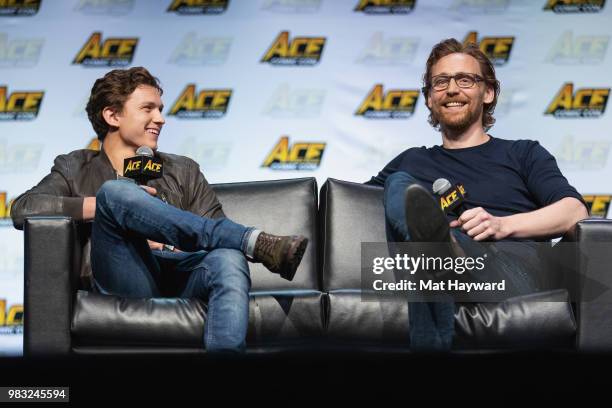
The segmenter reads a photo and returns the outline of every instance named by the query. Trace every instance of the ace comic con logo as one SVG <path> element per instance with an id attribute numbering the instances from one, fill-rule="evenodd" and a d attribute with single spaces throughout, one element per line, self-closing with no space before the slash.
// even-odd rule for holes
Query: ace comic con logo
<path id="1" fill-rule="evenodd" d="M 8 196 L 6 191 L 0 191 L 0 224 L 4 224 L 6 223 L 12 226 L 12 222 L 10 214 L 11 207 L 13 203 L 14 199 L 8 200 Z"/>
<path id="2" fill-rule="evenodd" d="M 609 210 L 612 195 L 603 195 L 583 195 L 583 198 L 587 204 L 588 211 L 590 216 L 598 218 L 606 218 Z"/>
<path id="3" fill-rule="evenodd" d="M 272 150 L 265 159 L 261 167 L 269 168 L 273 170 L 316 170 L 320 165 L 324 151 L 326 147 L 326 143 L 318 142 L 296 142 L 290 146 L 288 136 L 282 136 Z"/>
<path id="4" fill-rule="evenodd" d="M 44 42 L 43 38 L 9 38 L 7 33 L 0 32 L 0 68 L 22 68 L 35 66 L 38 62 Z"/>
<path id="5" fill-rule="evenodd" d="M 414 113 L 417 101 L 420 93 L 418 89 L 391 89 L 385 92 L 383 88 L 383 84 L 376 84 L 370 91 L 355 113 L 356 116 L 361 116 L 368 119 L 406 119 L 411 117 Z"/>
<path id="6" fill-rule="evenodd" d="M 0 16 L 32 16 L 38 13 L 42 0 L 0 0 Z"/>
<path id="7" fill-rule="evenodd" d="M 468 33 L 463 41 L 464 45 L 471 43 L 478 45 L 479 49 L 489 58 L 494 65 L 498 66 L 505 65 L 509 60 L 511 51 L 516 37 L 511 36 L 487 37 L 482 37 L 479 42 L 477 30 Z"/>
<path id="8" fill-rule="evenodd" d="M 103 41 L 101 32 L 94 32 L 87 40 L 74 59 L 72 64 L 88 67 L 125 67 L 131 64 L 134 56 L 139 39 L 135 37 L 120 37 L 108 38 Z"/>
<path id="9" fill-rule="evenodd" d="M 326 37 L 295 37 L 291 40 L 288 31 L 282 31 L 276 38 L 263 57 L 260 62 L 278 66 L 313 66 L 319 63 L 326 41 Z"/>
<path id="10" fill-rule="evenodd" d="M 167 11 L 181 15 L 211 15 L 220 14 L 226 11 L 229 4 L 229 0 L 173 0 L 167 10 Z"/>
<path id="11" fill-rule="evenodd" d="M 183 119 L 215 119 L 223 117 L 227 112 L 232 94 L 232 89 L 203 89 L 197 92 L 195 84 L 188 84 L 171 107 L 168 115 Z"/>
<path id="12" fill-rule="evenodd" d="M 360 0 L 354 10 L 357 12 L 362 12 L 366 14 L 407 14 L 413 11 L 416 5 L 416 0 Z"/>
<path id="13" fill-rule="evenodd" d="M 0 121 L 9 121 L 32 120 L 36 118 L 40 109 L 44 95 L 44 91 L 14 91 L 9 94 L 7 86 L 0 86 Z"/>
<path id="14" fill-rule="evenodd" d="M 543 9 L 546 11 L 552 11 L 555 13 L 591 13 L 600 12 L 604 8 L 605 0 L 547 0 L 546 4 Z"/>
<path id="15" fill-rule="evenodd" d="M 565 83 L 558 92 L 546 110 L 544 115 L 551 115 L 557 118 L 597 118 L 603 115 L 609 98 L 610 88 L 582 88 L 578 89 L 574 92 L 574 83 Z"/>
<path id="16" fill-rule="evenodd" d="M 24 310 L 23 305 L 19 304 L 12 305 L 7 308 L 7 303 L 6 299 L 0 299 L 0 334 L 11 334 L 18 333 L 22 332 L 23 326 Z"/>
<path id="17" fill-rule="evenodd" d="M 570 30 L 563 33 L 552 47 L 547 56 L 546 61 L 550 63 L 561 65 L 576 65 L 580 64 L 585 65 L 593 65 L 602 63 L 605 57 L 608 47 L 610 35 L 576 35 Z"/>

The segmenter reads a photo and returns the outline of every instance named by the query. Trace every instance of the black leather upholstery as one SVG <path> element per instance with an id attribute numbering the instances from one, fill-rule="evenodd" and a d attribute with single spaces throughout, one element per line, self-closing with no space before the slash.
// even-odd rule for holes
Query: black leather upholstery
<path id="1" fill-rule="evenodd" d="M 71 328 L 76 345 L 83 346 L 87 345 L 148 346 L 172 346 L 203 347 L 203 324 L 205 320 L 206 306 L 203 301 L 196 299 L 166 298 L 128 299 L 115 296 L 109 296 L 80 290 L 77 294 Z"/>
<path id="2" fill-rule="evenodd" d="M 602 219 L 590 219 L 578 223 L 569 233 L 567 238 L 577 243 L 579 252 L 598 258 L 595 262 L 583 262 L 580 266 L 580 281 L 578 285 L 579 290 L 577 306 L 578 328 L 578 348 L 586 352 L 612 351 L 612 325 L 610 321 L 612 314 L 612 272 L 610 268 L 612 257 L 612 220 Z M 602 253 L 607 245 L 611 250 Z M 594 293 L 598 296 L 593 298 Z"/>
<path id="3" fill-rule="evenodd" d="M 500 303 L 467 303 L 458 305 L 456 312 L 454 347 L 461 349 L 487 349 L 510 348 L 514 349 L 553 348 L 570 348 L 574 346 L 576 330 L 576 323 L 566 290 L 554 290 L 556 291 L 541 292 L 509 299 Z"/>
<path id="4" fill-rule="evenodd" d="M 25 220 L 24 229 L 25 234 L 24 245 L 25 260 L 24 271 L 24 354 L 30 355 L 43 354 L 65 354 L 71 349 L 70 320 L 72 312 L 72 298 L 76 288 L 75 255 L 75 228 L 70 219 L 62 217 L 53 218 L 39 217 L 32 217 Z"/>
<path id="5" fill-rule="evenodd" d="M 453 341 L 453 349 L 511 349 L 544 347 L 549 348 L 572 348 L 577 326 L 565 290 L 557 290 L 509 299 L 501 303 L 473 303 L 459 304 L 455 313 L 455 337 Z M 354 345 L 384 345 L 400 348 L 409 349 L 409 332 L 408 303 L 395 297 L 382 301 L 362 300 L 360 291 L 336 291 L 329 294 L 329 319 L 327 335 L 331 342 Z"/>
<path id="6" fill-rule="evenodd" d="M 294 282 L 287 282 L 269 273 L 259 265 L 252 266 L 253 288 L 251 293 L 247 342 L 250 352 L 271 352 L 299 348 L 339 347 L 343 349 L 408 351 L 408 307 L 405 301 L 391 300 L 382 302 L 362 301 L 360 285 L 360 243 L 385 241 L 382 188 L 330 179 L 322 188 L 320 206 L 317 212 L 317 190 L 314 178 L 265 182 L 227 184 L 214 186 L 228 216 L 238 221 L 278 233 L 303 233 L 311 239 L 311 244 Z M 85 244 L 88 228 L 76 227 L 69 219 L 60 217 L 27 218 L 25 226 L 25 318 L 24 349 L 26 354 L 65 354 L 70 352 L 100 354 L 144 353 L 199 354 L 203 352 L 202 337 L 207 307 L 198 299 L 124 299 L 76 290 L 79 284 L 81 247 Z M 582 350 L 612 350 L 612 300 L 607 292 L 602 295 L 609 305 L 578 303 L 576 319 L 565 291 L 551 291 L 510 299 L 503 303 L 462 304 L 457 307 L 455 348 L 475 350 L 518 348 L 578 348 Z M 609 241 L 612 236 L 612 222 L 587 220 L 579 223 L 564 239 L 584 245 L 594 241 Z M 584 273 L 607 284 L 611 284 L 610 275 L 600 268 L 589 268 Z"/>
<path id="7" fill-rule="evenodd" d="M 75 347 L 83 349 L 108 346 L 129 347 L 158 347 L 203 348 L 203 330 L 206 317 L 206 305 L 202 300 L 196 299 L 166 298 L 130 299 L 104 295 L 80 290 L 77 294 L 71 328 Z M 323 332 L 323 293 L 316 291 L 305 291 L 270 294 L 253 294 L 250 299 L 247 341 L 249 345 L 272 345 L 305 344 L 321 339 Z"/>
<path id="8" fill-rule="evenodd" d="M 317 245 L 317 205 L 318 193 L 316 179 L 312 178 L 242 183 L 218 184 L 212 186 L 216 193 L 226 215 L 233 220 L 242 224 L 256 226 L 261 229 L 279 235 L 301 234 L 307 237 L 310 242 L 306 252 L 293 281 L 289 282 L 278 275 L 272 274 L 260 264 L 250 264 L 253 291 L 284 289 L 318 289 L 316 249 Z"/>
<path id="9" fill-rule="evenodd" d="M 361 266 L 360 242 L 385 242 L 383 199 L 383 189 L 339 180 L 328 179 L 321 191 L 321 213 L 320 218 L 323 243 L 323 262 L 322 266 L 324 290 L 329 292 L 328 334 L 329 340 L 347 342 L 353 344 L 378 344 L 385 343 L 408 346 L 408 305 L 406 301 L 391 299 L 378 302 L 362 299 L 360 285 Z M 536 294 L 510 299 L 502 303 L 465 304 L 458 307 L 456 314 L 456 333 L 454 348 L 501 348 L 509 346 L 537 347 L 543 344 L 553 347 L 571 347 L 575 336 L 576 326 L 573 312 L 568 302 L 568 295 L 566 291 Z"/>
<path id="10" fill-rule="evenodd" d="M 338 289 L 361 289 L 361 242 L 386 242 L 384 210 L 382 203 L 383 197 L 383 188 L 332 179 L 328 179 L 321 189 L 321 197 L 320 226 L 322 241 L 322 283 L 324 291 L 332 291 Z"/>

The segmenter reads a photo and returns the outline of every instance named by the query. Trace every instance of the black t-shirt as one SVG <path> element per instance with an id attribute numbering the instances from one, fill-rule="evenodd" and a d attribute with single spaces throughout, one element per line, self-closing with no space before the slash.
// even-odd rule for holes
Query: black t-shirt
<path id="1" fill-rule="evenodd" d="M 384 186 L 386 178 L 397 171 L 404 171 L 416 178 L 419 183 L 432 192 L 432 183 L 439 178 L 446 178 L 453 184 L 462 183 L 467 194 L 465 204 L 466 208 L 482 207 L 491 214 L 497 216 L 504 216 L 532 211 L 553 203 L 565 197 L 574 197 L 583 202 L 583 198 L 561 173 L 553 156 L 536 141 L 526 140 L 507 140 L 490 137 L 489 141 L 474 147 L 455 149 L 447 149 L 442 146 L 411 148 L 403 152 L 390 162 L 377 176 L 372 178 L 367 184 Z"/>

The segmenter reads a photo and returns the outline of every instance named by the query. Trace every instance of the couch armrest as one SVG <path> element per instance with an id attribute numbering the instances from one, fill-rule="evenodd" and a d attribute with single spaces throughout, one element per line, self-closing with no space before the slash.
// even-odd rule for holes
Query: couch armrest
<path id="1" fill-rule="evenodd" d="M 71 349 L 71 340 L 70 327 L 73 296 L 76 289 L 74 279 L 77 260 L 75 248 L 75 225 L 69 217 L 29 217 L 24 221 L 24 260 L 25 264 L 24 271 L 24 355 L 28 356 L 68 354 Z"/>
<path id="2" fill-rule="evenodd" d="M 576 307 L 578 326 L 577 346 L 580 351 L 601 352 L 612 352 L 612 263 L 607 264 L 601 260 L 599 254 L 593 254 L 594 243 L 598 249 L 607 243 L 612 243 L 612 219 L 596 219 L 592 218 L 578 222 L 563 238 L 563 242 L 577 242 L 579 253 L 588 254 L 590 258 L 589 262 L 578 260 L 580 281 L 577 287 L 577 296 L 580 301 L 576 302 Z M 606 259 L 612 259 L 611 252 L 601 254 Z M 593 299 L 595 292 L 597 297 Z"/>

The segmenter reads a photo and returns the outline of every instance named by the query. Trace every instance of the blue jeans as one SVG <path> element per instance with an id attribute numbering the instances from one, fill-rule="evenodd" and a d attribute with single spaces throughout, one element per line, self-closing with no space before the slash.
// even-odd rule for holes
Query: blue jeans
<path id="1" fill-rule="evenodd" d="M 447 302 L 413 302 L 409 304 L 410 340 L 411 348 L 415 350 L 433 350 L 442 351 L 451 349 L 454 332 L 454 319 L 455 305 L 453 301 Z M 499 253 L 489 260 L 488 264 L 493 266 L 491 270 L 498 274 L 499 279 L 506 279 L 515 291 L 522 293 L 529 293 L 537 290 L 537 283 L 530 277 L 534 275 L 530 270 L 537 267 L 539 263 L 535 245 L 529 242 L 517 243 L 517 254 L 511 254 Z M 419 184 L 431 192 L 431 186 L 418 181 L 412 176 L 405 172 L 396 172 L 389 176 L 385 183 L 384 201 L 387 241 L 392 242 L 398 242 L 411 241 L 406 225 L 405 208 L 405 190 L 412 184 Z M 484 253 L 483 247 L 458 228 L 452 228 L 451 233 L 468 256 L 477 257 Z"/>
<path id="2" fill-rule="evenodd" d="M 135 298 L 167 296 L 176 297 L 198 297 L 208 302 L 207 320 L 202 337 L 207 350 L 211 352 L 244 350 L 248 319 L 249 292 L 251 283 L 247 259 L 243 256 L 252 229 L 233 222 L 227 218 L 213 219 L 201 217 L 165 203 L 149 194 L 129 180 L 112 180 L 104 183 L 97 193 L 95 218 L 92 230 L 91 264 L 96 288 L 102 293 Z M 148 246 L 147 239 L 176 246 L 186 252 L 152 251 Z"/>

